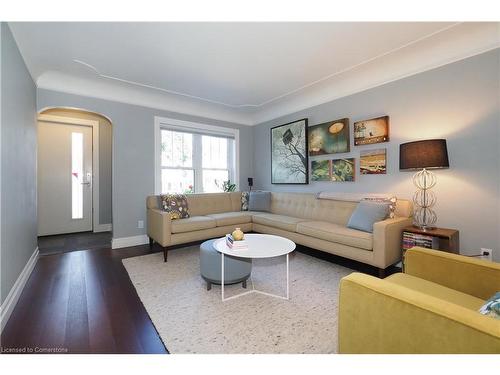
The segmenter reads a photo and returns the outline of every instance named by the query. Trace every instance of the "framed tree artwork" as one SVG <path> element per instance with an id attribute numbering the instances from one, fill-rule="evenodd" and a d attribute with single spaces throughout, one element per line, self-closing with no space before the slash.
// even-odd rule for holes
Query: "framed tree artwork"
<path id="1" fill-rule="evenodd" d="M 309 184 L 308 144 L 308 119 L 301 119 L 299 120 L 271 128 L 271 184 Z"/>

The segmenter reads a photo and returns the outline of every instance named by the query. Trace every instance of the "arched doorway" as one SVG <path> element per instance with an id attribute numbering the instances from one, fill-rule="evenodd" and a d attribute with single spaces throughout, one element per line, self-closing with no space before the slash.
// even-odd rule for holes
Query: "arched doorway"
<path id="1" fill-rule="evenodd" d="M 112 224 L 112 123 L 110 119 L 98 113 L 81 109 L 57 107 L 41 110 L 38 119 L 38 228 L 40 253 L 43 254 L 45 249 L 50 253 L 109 246 L 111 238 Z"/>

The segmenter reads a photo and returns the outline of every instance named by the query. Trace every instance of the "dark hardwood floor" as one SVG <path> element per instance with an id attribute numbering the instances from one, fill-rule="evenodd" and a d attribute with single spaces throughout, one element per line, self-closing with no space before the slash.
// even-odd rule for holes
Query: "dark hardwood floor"
<path id="1" fill-rule="evenodd" d="M 74 233 L 58 235 L 44 236 L 38 237 L 38 246 L 40 255 L 48 255 L 59 254 L 79 250 L 102 249 L 111 247 L 111 239 L 112 237 L 111 232 L 100 232 L 96 233 L 90 232 L 82 232 L 80 233 Z"/>
<path id="2" fill-rule="evenodd" d="M 16 348 L 34 352 L 89 353 L 168 353 L 142 304 L 121 262 L 123 258 L 141 255 L 149 252 L 149 246 L 139 246 L 125 249 L 113 250 L 108 248 L 68 252 L 60 254 L 40 256 L 37 263 L 9 320 L 1 336 L 1 343 L 3 354 Z"/>

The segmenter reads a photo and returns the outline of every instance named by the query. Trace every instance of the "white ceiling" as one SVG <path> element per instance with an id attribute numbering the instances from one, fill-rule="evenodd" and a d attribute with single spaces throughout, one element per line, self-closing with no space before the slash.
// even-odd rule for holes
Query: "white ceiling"
<path id="1" fill-rule="evenodd" d="M 418 22 L 398 23 L 109 23 L 9 23 L 30 72 L 38 87 L 142 105 L 251 125 L 342 96 L 470 56 L 499 46 L 498 23 L 469 23 L 465 24 Z"/>

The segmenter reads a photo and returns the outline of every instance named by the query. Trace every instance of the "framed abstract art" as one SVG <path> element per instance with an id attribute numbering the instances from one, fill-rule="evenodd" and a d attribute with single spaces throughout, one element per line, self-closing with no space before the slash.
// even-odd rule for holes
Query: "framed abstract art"
<path id="1" fill-rule="evenodd" d="M 340 120 L 331 121 L 317 125 L 311 126 L 309 129 L 309 156 L 325 155 L 339 153 L 346 153 L 350 151 L 350 137 L 349 118 L 339 119 Z"/>
<path id="2" fill-rule="evenodd" d="M 384 147 L 383 149 L 367 150 L 362 150 L 360 153 L 360 173 L 364 175 L 369 174 L 386 174 L 387 166 L 387 161 L 386 155 L 387 151 Z"/>
<path id="3" fill-rule="evenodd" d="M 389 141 L 389 116 L 384 116 L 376 118 L 360 121 L 354 123 L 354 145 L 360 145 L 380 143 Z"/>
<path id="4" fill-rule="evenodd" d="M 315 160 L 311 161 L 311 177 L 312 181 L 331 181 L 331 160 Z"/>
<path id="5" fill-rule="evenodd" d="M 355 179 L 355 158 L 347 158 L 345 159 L 336 159 L 332 160 L 332 181 L 339 182 L 353 182 Z"/>

